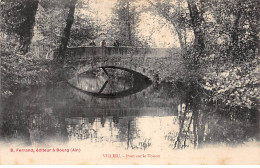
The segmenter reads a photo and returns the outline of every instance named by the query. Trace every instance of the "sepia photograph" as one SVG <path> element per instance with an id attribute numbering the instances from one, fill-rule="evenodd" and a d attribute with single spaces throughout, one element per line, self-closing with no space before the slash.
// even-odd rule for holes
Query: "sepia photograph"
<path id="1" fill-rule="evenodd" d="M 260 127 L 259 123 L 260 97 L 260 0 L 1 0 L 0 39 L 1 70 L 0 123 L 0 165 L 260 165 Z"/>

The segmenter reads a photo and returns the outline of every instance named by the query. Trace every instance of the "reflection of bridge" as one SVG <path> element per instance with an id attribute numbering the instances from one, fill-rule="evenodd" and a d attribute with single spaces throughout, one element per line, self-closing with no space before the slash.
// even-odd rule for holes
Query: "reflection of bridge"
<path id="1" fill-rule="evenodd" d="M 161 48 L 141 48 L 135 47 L 137 48 L 129 47 L 104 47 L 106 48 L 98 47 L 80 47 L 76 48 L 68 48 L 66 53 L 65 60 L 65 68 L 71 70 L 72 74 L 70 75 L 80 74 L 91 69 L 94 69 L 99 67 L 108 66 L 120 67 L 133 70 L 138 72 L 151 78 L 153 78 L 156 73 L 162 68 L 162 65 L 166 65 L 170 62 L 172 62 L 168 60 L 171 59 L 169 49 Z"/>
<path id="2" fill-rule="evenodd" d="M 73 78 L 68 82 L 71 86 L 80 91 L 90 95 L 102 98 L 117 98 L 131 95 L 136 93 L 144 89 L 153 83 L 149 80 L 149 78 L 135 71 L 129 69 L 118 67 L 120 68 L 116 68 L 113 66 L 103 66 L 102 68 L 108 77 L 108 78 L 105 83 L 103 83 L 102 87 L 99 89 L 98 87 L 100 80 L 95 80 L 95 86 L 92 85 L 91 82 L 89 83 L 90 78 L 89 77 L 87 81 L 81 80 L 83 79 L 79 80 L 78 78 Z M 131 87 L 127 87 L 124 82 L 123 85 L 124 90 L 116 90 L 115 89 L 115 85 L 113 89 L 115 90 L 114 92 L 107 93 L 103 93 L 104 89 L 106 90 L 106 87 L 109 82 L 110 81 L 110 85 L 114 81 L 109 80 L 110 76 L 106 69 L 113 69 L 122 70 L 128 72 L 132 77 L 133 78 L 128 81 L 128 86 L 130 83 Z M 92 90 L 84 90 L 89 87 L 97 89 L 98 89 L 96 92 Z M 117 83 L 119 84 L 117 87 L 121 84 Z M 83 87 L 84 89 L 81 88 Z"/>

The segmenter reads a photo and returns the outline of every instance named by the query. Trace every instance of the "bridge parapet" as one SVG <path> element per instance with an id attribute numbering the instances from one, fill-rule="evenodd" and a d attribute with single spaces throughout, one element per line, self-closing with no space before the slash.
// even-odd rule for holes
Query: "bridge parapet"
<path id="1" fill-rule="evenodd" d="M 131 47 L 124 46 L 120 47 L 95 47 L 90 46 L 92 47 L 86 47 L 68 48 L 66 53 L 65 60 L 68 61 L 74 61 L 85 60 L 93 57 L 97 58 L 104 57 L 104 58 L 109 57 L 107 58 L 116 57 L 125 57 L 129 56 L 134 57 L 152 57 L 156 58 L 161 57 L 165 57 L 169 56 L 169 49 L 163 48 L 151 48 Z"/>

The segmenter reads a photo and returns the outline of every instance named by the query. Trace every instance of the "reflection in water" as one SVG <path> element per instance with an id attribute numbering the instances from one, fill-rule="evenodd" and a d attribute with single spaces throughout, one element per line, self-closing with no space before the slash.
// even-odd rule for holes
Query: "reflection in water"
<path id="1" fill-rule="evenodd" d="M 144 89 L 153 83 L 145 76 L 135 71 L 129 69 L 111 66 L 107 66 L 88 71 L 81 74 L 69 80 L 69 84 L 76 89 L 90 95 L 102 98 L 117 98 L 134 94 Z"/>
<path id="2" fill-rule="evenodd" d="M 160 147 L 170 146 L 170 142 L 164 137 L 167 131 L 175 130 L 176 132 L 177 127 L 169 127 L 170 125 L 177 124 L 176 116 L 154 117 L 147 116 L 149 117 L 128 117 L 120 118 L 116 121 L 116 117 L 106 117 L 102 123 L 102 118 L 95 118 L 94 122 L 90 123 L 88 118 L 80 118 L 82 117 L 74 118 L 67 118 L 66 120 L 68 123 L 67 128 L 69 135 L 69 139 L 74 141 L 77 140 L 86 140 L 92 142 L 102 142 L 113 143 L 113 145 L 124 146 L 131 149 L 145 149 L 151 146 Z M 151 123 L 154 125 L 151 127 Z"/>
<path id="3" fill-rule="evenodd" d="M 203 92 L 200 88 L 195 85 L 191 84 L 190 91 L 191 91 L 186 99 L 185 104 L 180 104 L 178 107 L 179 129 L 178 133 L 171 137 L 170 137 L 173 143 L 173 148 L 178 149 L 184 149 L 191 146 L 195 148 L 199 148 L 205 145 L 210 144 L 219 144 L 234 145 L 241 144 L 245 142 L 254 140 L 258 140 L 259 133 L 257 128 L 258 126 L 258 121 L 257 119 L 258 111 L 256 108 L 251 110 L 244 108 L 240 108 L 228 107 L 219 102 L 216 104 L 209 102 L 205 102 Z"/>
<path id="4" fill-rule="evenodd" d="M 126 149 L 146 150 L 154 147 L 159 150 L 167 148 L 177 149 L 198 148 L 208 144 L 221 144 L 234 145 L 254 140 L 258 140 L 258 130 L 257 109 L 234 109 L 225 106 L 220 103 L 216 105 L 204 101 L 202 92 L 199 87 L 184 84 L 177 88 L 167 84 L 161 84 L 158 86 L 151 86 L 137 93 L 117 99 L 101 98 L 92 96 L 73 88 L 66 84 L 62 84 L 54 87 L 45 87 L 36 89 L 22 90 L 18 92 L 13 96 L 3 101 L 2 114 L 1 139 L 7 142 L 20 141 L 25 145 L 31 145 L 38 144 L 48 146 L 52 140 L 62 143 L 78 141 L 89 143 L 109 144 L 115 147 L 123 147 Z"/>

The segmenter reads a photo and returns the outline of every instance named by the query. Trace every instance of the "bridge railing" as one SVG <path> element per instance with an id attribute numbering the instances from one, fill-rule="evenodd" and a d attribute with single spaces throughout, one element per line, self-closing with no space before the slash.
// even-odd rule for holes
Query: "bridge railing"
<path id="1" fill-rule="evenodd" d="M 91 59 L 96 58 L 105 59 L 113 57 L 113 56 L 118 57 L 134 56 L 143 57 L 148 54 L 151 53 L 151 50 L 147 48 L 135 47 L 122 46 L 118 47 L 109 46 L 107 47 L 94 47 L 90 46 L 92 47 L 86 47 L 68 48 L 67 50 L 65 58 L 66 58 L 66 61 L 71 61 Z"/>
<path id="2" fill-rule="evenodd" d="M 117 59 L 124 58 L 126 59 L 136 57 L 140 57 L 144 59 L 149 57 L 154 58 L 160 58 L 171 57 L 169 53 L 170 53 L 168 48 L 153 48 L 133 47 L 125 46 L 115 47 L 111 46 L 105 47 L 88 46 L 84 47 L 80 47 L 68 48 L 66 52 L 65 58 L 65 62 L 72 62 L 84 60 L 105 61 L 108 59 L 112 58 L 113 60 L 113 57 Z M 58 52 L 54 50 L 54 54 L 58 54 Z"/>

